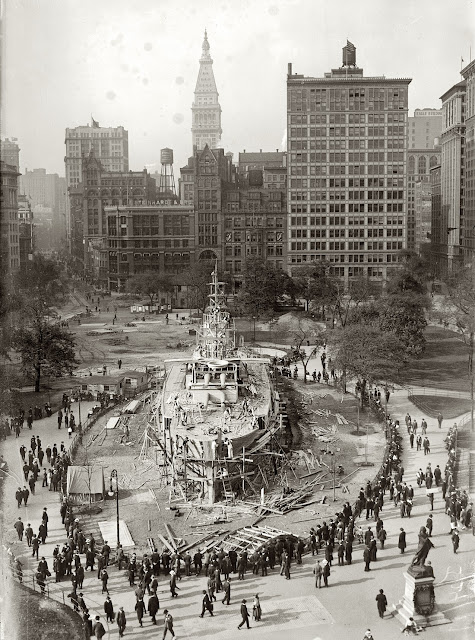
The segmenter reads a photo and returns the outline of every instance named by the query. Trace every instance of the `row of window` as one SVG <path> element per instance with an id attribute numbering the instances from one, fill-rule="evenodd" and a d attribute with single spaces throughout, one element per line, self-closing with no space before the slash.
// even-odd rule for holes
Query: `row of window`
<path id="1" fill-rule="evenodd" d="M 290 220 L 290 226 L 339 226 L 377 225 L 403 225 L 403 216 L 397 216 L 393 217 L 387 216 L 314 216 L 292 216 Z"/>
<path id="2" fill-rule="evenodd" d="M 397 123 L 405 121 L 405 114 L 396 112 L 387 114 L 375 113 L 370 113 L 366 114 L 362 113 L 330 113 L 329 115 L 323 114 L 290 114 L 290 124 L 294 125 L 319 124 L 347 124 L 363 124 L 367 123 L 370 124 Z"/>

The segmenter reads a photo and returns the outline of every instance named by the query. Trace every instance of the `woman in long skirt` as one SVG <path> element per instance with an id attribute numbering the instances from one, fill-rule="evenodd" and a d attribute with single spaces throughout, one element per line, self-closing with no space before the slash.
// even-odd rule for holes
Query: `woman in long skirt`
<path id="1" fill-rule="evenodd" d="M 260 621 L 261 619 L 261 612 L 262 614 L 260 602 L 258 594 L 256 594 L 254 598 L 253 605 L 253 616 L 255 621 Z"/>

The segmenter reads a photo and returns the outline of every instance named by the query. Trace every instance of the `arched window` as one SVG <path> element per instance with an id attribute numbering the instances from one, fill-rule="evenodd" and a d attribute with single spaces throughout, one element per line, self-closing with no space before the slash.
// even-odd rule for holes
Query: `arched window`
<path id="1" fill-rule="evenodd" d="M 420 156 L 418 162 L 418 174 L 426 174 L 427 170 L 427 158 L 424 156 Z"/>
<path id="2" fill-rule="evenodd" d="M 430 161 L 429 163 L 430 167 L 433 167 L 437 165 L 438 164 L 438 160 L 436 156 L 432 156 L 430 157 Z"/>
<path id="3" fill-rule="evenodd" d="M 414 156 L 410 156 L 409 158 L 408 169 L 409 174 L 414 174 L 415 172 L 415 158 Z"/>

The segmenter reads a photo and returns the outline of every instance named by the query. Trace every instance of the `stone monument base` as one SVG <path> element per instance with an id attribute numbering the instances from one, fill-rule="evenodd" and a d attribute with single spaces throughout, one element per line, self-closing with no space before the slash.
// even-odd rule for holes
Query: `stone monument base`
<path id="1" fill-rule="evenodd" d="M 406 626 L 411 616 L 419 627 L 435 626 L 449 623 L 451 622 L 441 611 L 437 611 L 433 587 L 434 579 L 433 575 L 425 575 L 425 572 L 411 571 L 412 567 L 408 571 L 404 573 L 405 581 L 405 591 L 404 595 L 397 605 L 393 605 L 393 615 L 397 618 Z"/>

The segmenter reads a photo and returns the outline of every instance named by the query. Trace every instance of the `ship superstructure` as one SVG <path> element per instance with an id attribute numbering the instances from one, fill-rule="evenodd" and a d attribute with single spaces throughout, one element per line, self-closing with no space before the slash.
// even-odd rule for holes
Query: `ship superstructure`
<path id="1" fill-rule="evenodd" d="M 223 494 L 230 491 L 231 476 L 226 468 L 235 459 L 245 459 L 245 451 L 251 451 L 259 446 L 259 439 L 276 429 L 278 409 L 278 395 L 274 390 L 269 359 L 253 355 L 237 347 L 234 322 L 225 306 L 224 283 L 219 282 L 215 269 L 210 286 L 209 305 L 196 332 L 196 347 L 191 357 L 165 361 L 165 378 L 159 416 L 160 429 L 167 461 L 172 467 L 174 478 L 185 483 L 185 493 L 189 484 L 200 483 L 200 493 L 210 504 L 216 500 L 218 486 Z"/>

